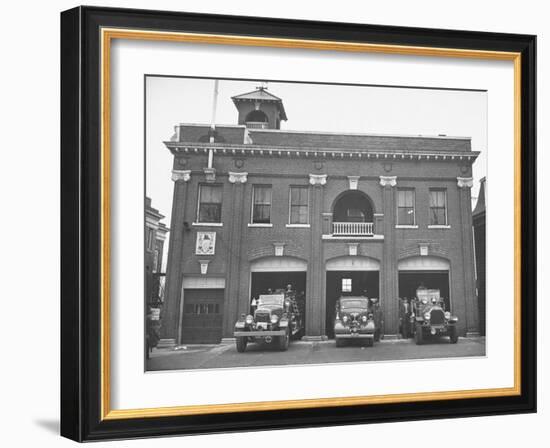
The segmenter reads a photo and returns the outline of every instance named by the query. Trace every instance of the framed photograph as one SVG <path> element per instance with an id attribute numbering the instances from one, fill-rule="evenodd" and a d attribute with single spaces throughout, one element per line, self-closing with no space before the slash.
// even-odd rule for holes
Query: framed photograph
<path id="1" fill-rule="evenodd" d="M 61 435 L 78 441 L 302 427 L 529 412 L 536 412 L 536 269 L 535 36 L 103 8 L 81 7 L 61 13 L 62 317 Z"/>

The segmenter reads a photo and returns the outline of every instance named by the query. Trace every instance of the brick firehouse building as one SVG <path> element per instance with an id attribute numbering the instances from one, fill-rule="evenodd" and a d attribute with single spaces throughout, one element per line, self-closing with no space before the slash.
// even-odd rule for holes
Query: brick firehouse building
<path id="1" fill-rule="evenodd" d="M 457 316 L 460 335 L 477 334 L 479 329 L 475 284 L 471 203 L 472 167 L 478 153 L 471 150 L 471 138 L 439 136 L 411 136 L 309 132 L 281 130 L 280 123 L 287 120 L 283 101 L 263 87 L 233 98 L 238 118 L 236 125 L 182 124 L 176 126 L 174 137 L 164 143 L 174 156 L 172 177 L 174 189 L 165 296 L 162 323 L 162 337 L 175 343 L 215 343 L 232 336 L 235 322 L 240 314 L 249 312 L 251 299 L 270 289 L 283 288 L 288 284 L 305 293 L 305 339 L 316 340 L 331 338 L 335 301 L 341 294 L 362 294 L 379 298 L 383 310 L 385 335 L 399 337 L 399 297 L 414 297 L 417 286 L 440 289 L 450 311 Z"/>

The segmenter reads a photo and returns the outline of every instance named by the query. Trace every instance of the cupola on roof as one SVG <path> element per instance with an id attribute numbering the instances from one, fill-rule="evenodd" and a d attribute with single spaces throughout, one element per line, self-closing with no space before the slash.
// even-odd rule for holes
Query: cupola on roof
<path id="1" fill-rule="evenodd" d="M 234 96 L 232 99 L 239 113 L 238 120 L 238 124 L 257 129 L 280 129 L 280 122 L 288 120 L 282 99 L 274 95 L 268 91 L 266 86 L 262 85 L 253 91 Z"/>

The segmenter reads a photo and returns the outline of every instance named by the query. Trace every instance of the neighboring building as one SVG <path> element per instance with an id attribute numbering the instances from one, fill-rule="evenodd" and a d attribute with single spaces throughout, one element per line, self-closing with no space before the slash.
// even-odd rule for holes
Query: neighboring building
<path id="1" fill-rule="evenodd" d="M 402 136 L 291 131 L 280 130 L 280 122 L 288 119 L 282 100 L 261 87 L 254 91 L 232 98 L 238 112 L 238 125 L 216 126 L 214 131 L 209 125 L 183 124 L 175 126 L 175 135 L 165 144 L 174 156 L 172 179 L 175 181 L 162 336 L 178 343 L 213 342 L 232 337 L 234 324 L 240 314 L 249 312 L 251 298 L 267 290 L 284 287 L 289 283 L 306 295 L 305 339 L 318 340 L 331 336 L 335 301 L 342 294 L 364 294 L 381 299 L 387 336 L 398 335 L 399 297 L 413 297 L 418 286 L 440 289 L 452 312 L 459 317 L 460 334 L 476 334 L 479 330 L 475 285 L 471 203 L 472 167 L 478 153 L 471 150 L 471 138 L 439 136 Z"/>
<path id="2" fill-rule="evenodd" d="M 164 243 L 169 230 L 161 220 L 165 217 L 159 211 L 151 206 L 151 199 L 146 196 L 145 209 L 145 278 L 146 304 L 150 306 L 158 306 L 164 299 L 164 280 L 165 273 L 162 272 L 162 264 L 164 248 Z"/>
<path id="3" fill-rule="evenodd" d="M 486 327 L 486 207 L 485 192 L 486 178 L 480 180 L 480 187 L 476 206 L 473 212 L 474 245 L 475 249 L 476 271 L 476 280 L 479 314 L 479 330 L 481 335 L 485 335 Z"/>

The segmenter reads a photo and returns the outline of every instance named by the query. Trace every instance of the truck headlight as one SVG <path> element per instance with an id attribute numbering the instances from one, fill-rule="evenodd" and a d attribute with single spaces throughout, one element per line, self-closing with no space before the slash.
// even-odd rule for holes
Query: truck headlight
<path id="1" fill-rule="evenodd" d="M 366 323 L 367 321 L 367 316 L 363 315 L 361 320 L 362 320 L 363 323 Z"/>
<path id="2" fill-rule="evenodd" d="M 247 315 L 245 321 L 247 325 L 248 323 L 248 325 L 252 324 L 254 320 L 252 315 Z"/>
<path id="3" fill-rule="evenodd" d="M 270 320 L 272 324 L 273 324 L 277 323 L 279 319 L 278 315 L 275 314 L 271 316 Z"/>
<path id="4" fill-rule="evenodd" d="M 344 315 L 342 319 L 345 324 L 348 320 L 348 316 L 346 315 Z"/>
<path id="5" fill-rule="evenodd" d="M 445 318 L 446 320 L 450 320 L 451 316 L 451 313 L 447 311 L 447 312 L 444 313 Z"/>
<path id="6" fill-rule="evenodd" d="M 430 313 L 428 312 L 427 311 L 424 315 L 424 319 L 426 320 L 430 320 Z"/>

